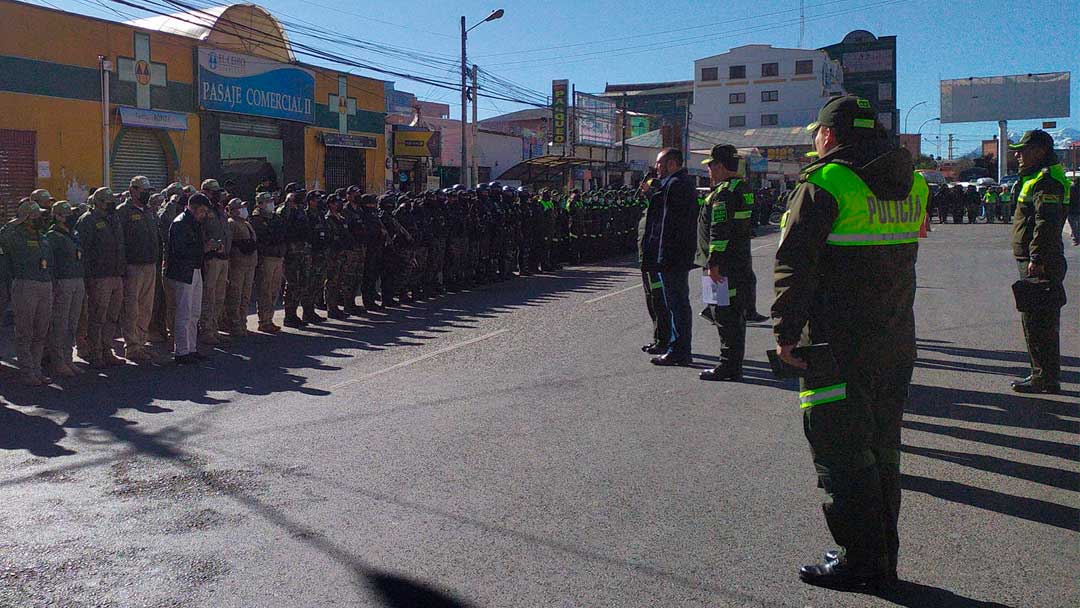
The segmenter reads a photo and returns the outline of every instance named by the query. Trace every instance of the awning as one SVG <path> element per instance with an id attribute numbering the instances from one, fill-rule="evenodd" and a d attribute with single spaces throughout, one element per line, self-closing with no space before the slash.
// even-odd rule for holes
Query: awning
<path id="1" fill-rule="evenodd" d="M 498 180 L 515 180 L 523 183 L 544 182 L 552 182 L 561 179 L 561 174 L 570 168 L 595 164 L 604 164 L 604 162 L 586 158 L 570 157 L 551 155 L 545 155 L 525 160 L 515 165 L 499 175 Z"/>

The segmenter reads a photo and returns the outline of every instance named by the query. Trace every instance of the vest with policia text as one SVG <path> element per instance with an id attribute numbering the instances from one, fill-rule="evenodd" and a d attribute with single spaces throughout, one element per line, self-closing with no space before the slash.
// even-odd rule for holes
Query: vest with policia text
<path id="1" fill-rule="evenodd" d="M 926 211 L 926 204 L 929 197 L 929 188 L 924 178 L 916 172 L 911 190 L 906 199 L 890 201 L 879 200 L 861 178 L 851 169 L 835 163 L 828 163 L 810 174 L 806 180 L 827 191 L 837 202 L 838 214 L 827 240 L 829 246 L 877 246 L 913 243 L 917 242 Z"/>
<path id="2" fill-rule="evenodd" d="M 1064 190 L 1064 195 L 1061 200 L 1056 200 L 1052 197 L 1044 197 L 1042 203 L 1070 205 L 1070 188 L 1071 184 L 1065 174 L 1064 168 L 1062 164 L 1058 163 L 1050 166 L 1030 175 L 1021 178 L 1019 194 L 1016 201 L 1021 204 L 1027 203 L 1030 199 L 1035 186 L 1044 179 L 1051 179 L 1059 182 L 1062 186 Z"/>

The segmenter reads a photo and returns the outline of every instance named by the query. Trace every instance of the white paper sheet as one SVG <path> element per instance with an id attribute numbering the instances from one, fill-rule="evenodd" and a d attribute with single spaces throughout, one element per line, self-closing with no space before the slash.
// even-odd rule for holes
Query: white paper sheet
<path id="1" fill-rule="evenodd" d="M 703 273 L 702 278 L 702 298 L 704 304 L 711 304 L 719 306 L 728 306 L 730 303 L 727 277 L 722 277 L 721 282 L 714 282 L 707 273 Z"/>

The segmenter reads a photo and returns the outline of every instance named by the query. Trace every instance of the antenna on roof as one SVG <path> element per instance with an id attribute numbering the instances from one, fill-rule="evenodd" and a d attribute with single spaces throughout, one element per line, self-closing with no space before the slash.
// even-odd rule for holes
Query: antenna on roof
<path id="1" fill-rule="evenodd" d="M 800 0 L 800 18 L 799 33 L 798 48 L 803 48 L 804 39 L 805 33 L 805 0 Z"/>

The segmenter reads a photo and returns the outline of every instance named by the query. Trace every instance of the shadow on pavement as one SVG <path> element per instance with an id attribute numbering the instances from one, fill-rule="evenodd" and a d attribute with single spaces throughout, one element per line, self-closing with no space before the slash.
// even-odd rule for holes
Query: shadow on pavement
<path id="1" fill-rule="evenodd" d="M 1076 415 L 1075 405 L 1060 401 L 1017 394 L 1010 392 L 990 392 L 934 386 L 911 384 L 910 402 L 905 413 L 953 420 L 1041 430 L 1060 431 L 1070 433 L 1080 432 L 1080 423 L 1068 417 Z"/>
<path id="2" fill-rule="evenodd" d="M 923 493 L 945 500 L 1007 515 L 1072 531 L 1080 531 L 1080 509 L 1070 507 L 1037 499 L 1012 495 L 955 482 L 928 478 L 906 474 L 901 474 L 901 485 L 904 490 Z"/>
<path id="3" fill-rule="evenodd" d="M 424 584 L 407 578 L 380 572 L 361 573 L 368 581 L 383 604 L 389 608 L 469 608 L 470 604 Z"/>
<path id="4" fill-rule="evenodd" d="M 35 456 L 53 457 L 70 455 L 76 453 L 57 444 L 68 434 L 59 424 L 46 417 L 30 415 L 0 406 L 0 450 L 8 450 L 25 449 Z"/>
<path id="5" fill-rule="evenodd" d="M 1080 473 L 1072 471 L 1025 463 L 1015 462 L 991 456 L 912 446 L 902 445 L 900 449 L 905 453 L 931 458 L 965 466 L 992 473 L 1008 476 L 1070 491 L 1077 491 L 1080 487 Z"/>
<path id="6" fill-rule="evenodd" d="M 906 608 L 1013 608 L 1004 604 L 967 598 L 948 590 L 908 581 L 900 581 L 892 589 L 876 592 L 872 595 Z"/>
<path id="7" fill-rule="evenodd" d="M 943 435 L 963 440 L 976 442 L 1066 459 L 1076 462 L 1080 462 L 1080 444 L 1055 442 L 1047 440 L 1016 436 L 988 431 L 906 420 L 902 423 L 905 429 Z"/>

